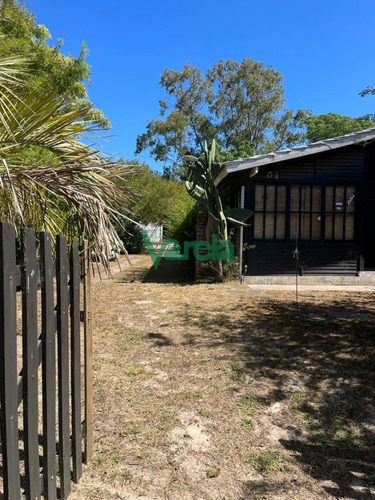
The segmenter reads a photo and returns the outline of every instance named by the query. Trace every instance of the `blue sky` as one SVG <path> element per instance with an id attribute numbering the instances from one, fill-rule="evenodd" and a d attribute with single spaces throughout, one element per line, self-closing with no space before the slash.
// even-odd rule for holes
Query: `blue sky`
<path id="1" fill-rule="evenodd" d="M 375 41 L 373 30 L 375 7 L 373 0 L 313 0 L 256 0 L 192 0 L 184 2 L 177 0 L 53 0 L 29 0 L 26 5 L 37 15 L 37 24 L 45 24 L 51 32 L 54 43 L 59 37 L 64 39 L 63 52 L 78 55 L 82 40 L 88 44 L 92 85 L 89 89 L 90 98 L 111 120 L 113 127 L 108 138 L 101 142 L 102 149 L 113 154 L 119 154 L 126 158 L 134 158 L 136 136 L 144 132 L 147 120 L 158 117 L 158 101 L 165 96 L 159 84 L 161 74 L 166 67 L 181 70 L 186 61 L 205 70 L 221 59 L 234 59 L 240 61 L 246 56 L 272 66 L 284 76 L 286 106 L 291 109 L 305 108 L 313 110 L 315 114 L 331 112 L 354 116 L 375 112 L 375 96 L 359 97 L 360 90 L 375 83 L 374 49 Z M 158 167 L 145 152 L 137 158 L 146 161 L 154 168 Z"/>

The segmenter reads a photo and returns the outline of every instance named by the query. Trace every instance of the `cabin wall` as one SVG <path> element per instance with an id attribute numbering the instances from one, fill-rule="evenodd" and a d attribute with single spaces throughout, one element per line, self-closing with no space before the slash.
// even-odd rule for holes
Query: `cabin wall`
<path id="1" fill-rule="evenodd" d="M 336 180 L 340 179 L 344 180 L 363 181 L 366 150 L 363 146 L 352 146 L 343 149 L 338 152 L 335 150 L 304 159 L 297 159 L 281 162 L 260 167 L 258 174 L 252 178 L 255 181 L 270 181 L 274 180 L 285 181 L 299 181 L 303 180 L 310 181 L 324 181 L 328 179 Z"/>
<path id="2" fill-rule="evenodd" d="M 251 221 L 251 227 L 245 230 L 245 241 L 250 245 L 255 244 L 255 248 L 245 251 L 244 259 L 245 265 L 244 274 L 251 275 L 296 274 L 296 269 L 299 274 L 358 274 L 364 265 L 364 249 L 367 248 L 367 254 L 375 256 L 375 236 L 369 228 L 373 224 L 371 218 L 375 213 L 375 152 L 368 153 L 372 146 L 353 145 L 342 149 L 314 155 L 301 159 L 279 162 L 260 167 L 258 174 L 250 178 L 242 173 L 229 175 L 225 181 L 225 190 L 233 188 L 232 192 L 237 191 L 240 184 L 246 184 L 246 208 L 255 211 L 255 190 L 257 184 L 286 185 L 288 194 L 286 219 L 289 226 L 283 239 L 254 238 L 254 217 Z M 355 186 L 355 233 L 352 240 L 327 240 L 323 226 L 320 239 L 314 240 L 292 238 L 290 227 L 291 214 L 290 209 L 291 186 L 296 184 L 324 186 L 322 193 L 326 196 L 326 188 L 332 185 Z M 329 216 L 324 212 L 324 225 Z M 322 211 L 327 209 L 322 201 Z M 347 206 L 343 207 L 346 216 Z M 367 263 L 371 261 L 367 255 Z M 375 267 L 375 257 L 372 261 Z"/>
<path id="3" fill-rule="evenodd" d="M 363 265 L 365 269 L 375 269 L 375 229 L 374 225 L 375 211 L 375 149 L 369 148 L 367 153 L 365 166 L 366 164 L 365 181 L 363 211 L 362 223 L 363 243 Z"/>

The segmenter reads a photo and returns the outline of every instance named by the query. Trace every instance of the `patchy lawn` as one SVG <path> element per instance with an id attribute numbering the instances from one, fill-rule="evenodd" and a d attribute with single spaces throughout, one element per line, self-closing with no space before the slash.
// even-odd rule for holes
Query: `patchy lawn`
<path id="1" fill-rule="evenodd" d="M 158 283 L 158 273 L 146 273 L 152 262 L 145 257 L 137 260 L 135 271 L 125 271 L 106 281 L 94 283 L 94 417 L 95 433 L 94 459 L 70 498 L 78 500 L 115 499 L 235 500 L 244 499 L 369 499 L 375 496 L 375 395 L 374 372 L 375 337 L 374 333 L 375 297 L 372 293 L 304 292 L 300 294 L 300 315 L 296 311 L 294 292 L 256 292 L 236 283 L 206 284 Z"/>

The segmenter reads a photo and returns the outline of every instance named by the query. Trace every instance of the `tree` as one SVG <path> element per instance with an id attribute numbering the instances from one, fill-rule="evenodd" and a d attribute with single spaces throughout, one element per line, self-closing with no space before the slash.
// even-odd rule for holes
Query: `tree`
<path id="1" fill-rule="evenodd" d="M 374 95 L 375 93 L 375 89 L 373 87 L 369 86 L 365 89 L 363 90 L 358 94 L 362 97 L 364 97 L 368 95 Z"/>
<path id="2" fill-rule="evenodd" d="M 126 184 L 133 194 L 126 207 L 136 223 L 128 222 L 121 231 L 121 236 L 126 246 L 139 251 L 142 247 L 142 241 L 138 236 L 140 225 L 144 226 L 151 223 L 164 226 L 167 237 L 176 238 L 181 244 L 185 240 L 190 239 L 194 236 L 195 224 L 194 216 L 195 202 L 188 194 L 183 183 L 174 178 L 169 179 L 153 171 L 145 164 L 140 164 L 136 161 L 121 161 L 117 163 L 119 174 L 124 166 L 126 170 L 126 176 L 120 176 L 116 183 L 120 185 Z"/>
<path id="3" fill-rule="evenodd" d="M 0 0 L 0 34 L 2 41 L 0 48 L 0 58 L 19 56 L 25 61 L 26 70 L 23 76 L 24 81 L 36 89 L 42 85 L 48 89 L 59 89 L 59 94 L 63 96 L 67 102 L 60 112 L 66 112 L 86 108 L 85 120 L 92 125 L 98 126 L 102 129 L 109 129 L 111 125 L 109 119 L 105 117 L 102 110 L 93 108 L 92 104 L 88 97 L 87 88 L 85 82 L 89 81 L 90 74 L 89 65 L 85 60 L 88 50 L 86 44 L 82 43 L 79 57 L 61 54 L 61 49 L 64 41 L 60 38 L 56 46 L 51 45 L 47 42 L 51 37 L 49 30 L 43 25 L 36 24 L 36 16 L 23 4 L 19 4 L 17 0 Z"/>
<path id="4" fill-rule="evenodd" d="M 18 56 L 0 57 L 0 220 L 13 223 L 18 228 L 28 225 L 38 231 L 48 231 L 54 236 L 62 232 L 71 237 L 84 237 L 89 239 L 93 249 L 101 258 L 104 264 L 108 264 L 111 248 L 122 249 L 123 245 L 114 228 L 114 223 L 119 217 L 119 209 L 130 193 L 124 186 L 121 190 L 113 181 L 114 164 L 80 141 L 80 137 L 91 130 L 89 117 L 90 105 L 73 110 L 69 105 L 75 101 L 62 92 L 61 87 L 55 87 L 43 78 L 43 74 L 30 77 L 25 67 L 29 62 L 29 58 Z"/>
<path id="5" fill-rule="evenodd" d="M 148 122 L 145 133 L 138 136 L 136 154 L 148 149 L 153 157 L 167 165 L 175 174 L 182 175 L 183 156 L 188 152 L 198 155 L 204 146 L 204 138 L 210 142 L 217 137 L 217 160 L 222 161 L 264 152 L 300 143 L 304 138 L 302 127 L 303 121 L 310 112 L 300 110 L 295 113 L 286 109 L 281 74 L 272 67 L 264 67 L 263 63 L 245 57 L 241 63 L 230 59 L 221 61 L 208 70 L 205 76 L 199 68 L 186 64 L 181 72 L 166 68 L 161 79 L 161 84 L 167 93 L 168 99 L 159 101 L 161 118 Z"/>
<path id="6" fill-rule="evenodd" d="M 208 71 L 207 75 L 213 89 L 213 98 L 210 104 L 210 110 L 215 116 L 215 127 L 221 139 L 222 146 L 225 151 L 232 151 L 236 158 L 239 150 L 243 147 L 248 155 L 266 152 L 301 142 L 303 138 L 303 131 L 299 129 L 307 112 L 300 110 L 295 114 L 285 109 L 284 91 L 282 85 L 283 76 L 272 67 L 265 68 L 262 63 L 245 57 L 242 63 L 230 60 L 221 61 Z"/>
<path id="7" fill-rule="evenodd" d="M 362 97 L 364 97 L 368 95 L 375 95 L 375 88 L 369 86 L 365 89 L 363 90 L 358 94 Z M 375 123 L 375 114 L 367 114 L 369 115 L 365 115 L 364 118 L 368 118 L 370 120 Z M 374 126 L 374 125 L 375 124 L 371 125 Z"/>
<path id="8" fill-rule="evenodd" d="M 375 122 L 369 115 L 361 117 L 355 118 L 334 113 L 328 113 L 326 114 L 308 116 L 305 121 L 307 129 L 306 135 L 309 142 L 314 142 L 339 136 L 373 127 L 375 126 Z"/>

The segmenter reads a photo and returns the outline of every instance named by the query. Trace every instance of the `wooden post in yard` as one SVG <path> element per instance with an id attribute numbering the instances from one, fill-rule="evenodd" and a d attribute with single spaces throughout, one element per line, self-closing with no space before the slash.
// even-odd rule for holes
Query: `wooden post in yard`
<path id="1" fill-rule="evenodd" d="M 90 248 L 87 239 L 84 243 L 84 352 L 85 374 L 84 378 L 85 392 L 85 446 L 84 461 L 86 465 L 91 461 L 93 452 L 93 358 L 92 335 L 92 313 L 91 290 L 91 278 L 92 274 L 91 269 Z"/>

